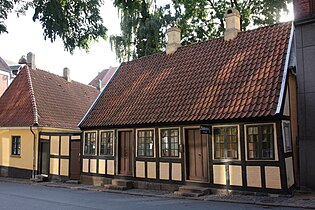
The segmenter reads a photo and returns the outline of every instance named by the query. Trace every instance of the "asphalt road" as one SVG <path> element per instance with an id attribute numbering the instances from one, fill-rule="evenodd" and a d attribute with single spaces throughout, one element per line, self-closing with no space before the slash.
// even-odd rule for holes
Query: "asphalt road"
<path id="1" fill-rule="evenodd" d="M 4 209 L 8 210 L 13 209 L 23 210 L 21 209 L 44 210 L 56 209 L 71 210 L 93 209 L 97 210 L 101 209 L 116 210 L 124 209 L 125 210 L 183 210 L 194 209 L 198 210 L 213 209 L 225 210 L 230 209 L 255 209 L 294 209 L 292 208 L 279 208 L 240 204 L 220 202 L 200 201 L 177 199 L 152 197 L 144 196 L 138 196 L 101 192 L 95 192 L 79 190 L 74 190 L 41 186 L 22 184 L 0 182 L 0 209 Z"/>

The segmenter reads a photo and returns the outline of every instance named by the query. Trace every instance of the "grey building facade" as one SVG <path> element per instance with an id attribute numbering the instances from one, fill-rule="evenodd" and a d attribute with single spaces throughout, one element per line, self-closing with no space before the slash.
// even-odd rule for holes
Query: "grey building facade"
<path id="1" fill-rule="evenodd" d="M 299 139 L 298 143 L 299 149 L 299 163 L 300 185 L 315 189 L 315 134 L 315 0 L 294 0 L 294 4 L 295 22 L 294 20 L 296 35 L 295 33 L 296 45 L 297 67 L 296 71 L 297 75 L 297 81 L 298 113 L 299 135 Z"/>

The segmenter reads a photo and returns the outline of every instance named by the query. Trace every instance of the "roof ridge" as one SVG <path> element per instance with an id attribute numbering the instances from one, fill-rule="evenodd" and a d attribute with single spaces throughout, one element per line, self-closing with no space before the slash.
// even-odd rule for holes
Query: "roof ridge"
<path id="1" fill-rule="evenodd" d="M 261 27 L 253 28 L 248 30 L 242 31 L 239 32 L 239 34 L 249 33 L 254 31 L 261 30 L 271 27 L 274 27 L 278 25 L 283 25 L 292 23 L 292 21 L 287 21 L 285 22 L 278 22 L 274 24 L 262 26 Z M 179 47 L 178 49 L 181 49 L 204 43 L 209 42 L 214 42 L 212 41 L 223 39 L 223 36 L 219 36 L 221 37 L 210 37 L 204 40 L 198 41 L 185 45 Z M 143 56 L 139 58 L 134 59 L 129 61 L 122 62 L 122 64 L 139 61 L 140 60 L 150 57 L 157 56 L 157 55 L 165 53 L 165 50 L 162 49 L 162 51 L 158 52 L 148 55 Z"/>
<path id="2" fill-rule="evenodd" d="M 31 94 L 31 101 L 33 110 L 34 120 L 34 124 L 37 124 L 38 126 L 38 111 L 35 97 L 32 81 L 29 67 L 27 65 L 26 67 L 27 81 L 28 81 L 30 96 Z"/>
<path id="3" fill-rule="evenodd" d="M 48 70 L 46 70 L 37 68 L 34 70 L 39 71 L 41 71 L 46 73 L 51 74 L 53 75 L 64 79 L 64 77 L 55 73 L 51 72 Z M 91 85 L 85 84 L 84 83 L 71 79 L 71 82 L 68 82 L 70 83 L 74 82 L 72 83 L 77 83 L 81 85 L 89 86 Z M 66 79 L 65 81 L 67 82 Z"/>

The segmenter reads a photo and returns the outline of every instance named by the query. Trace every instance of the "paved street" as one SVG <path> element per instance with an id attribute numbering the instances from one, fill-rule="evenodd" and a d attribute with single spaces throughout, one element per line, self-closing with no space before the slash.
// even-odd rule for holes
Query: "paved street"
<path id="1" fill-rule="evenodd" d="M 254 209 L 295 209 L 293 208 L 284 208 L 268 207 L 251 205 L 219 202 L 201 201 L 185 200 L 181 199 L 165 198 L 142 196 L 138 196 L 101 192 L 96 192 L 80 190 L 75 190 L 42 186 L 34 185 L 0 182 L 0 209 L 30 209 L 34 210 L 39 209 L 55 209 L 65 209 L 69 210 L 74 209 L 78 210 L 83 209 L 108 209 L 113 210 L 117 209 L 140 210 L 156 210 L 181 209 L 179 210 L 194 209 L 202 210 L 205 209 Z"/>

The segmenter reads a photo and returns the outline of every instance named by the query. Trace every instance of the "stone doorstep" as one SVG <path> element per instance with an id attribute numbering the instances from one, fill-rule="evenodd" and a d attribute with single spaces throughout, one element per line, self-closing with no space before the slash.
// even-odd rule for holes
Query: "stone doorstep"
<path id="1" fill-rule="evenodd" d="M 105 190 L 106 189 L 113 190 L 119 190 L 121 191 L 133 188 L 133 182 L 129 180 L 117 179 L 113 179 L 111 185 L 104 185 Z"/>
<path id="2" fill-rule="evenodd" d="M 114 186 L 127 187 L 125 188 L 129 189 L 133 188 L 133 182 L 129 180 L 117 179 L 113 179 L 112 181 L 112 185 Z"/>
<path id="3" fill-rule="evenodd" d="M 208 188 L 199 187 L 195 186 L 183 186 L 178 188 L 180 189 L 173 194 L 180 196 L 193 197 L 197 197 L 209 194 L 211 193 L 211 190 Z"/>

